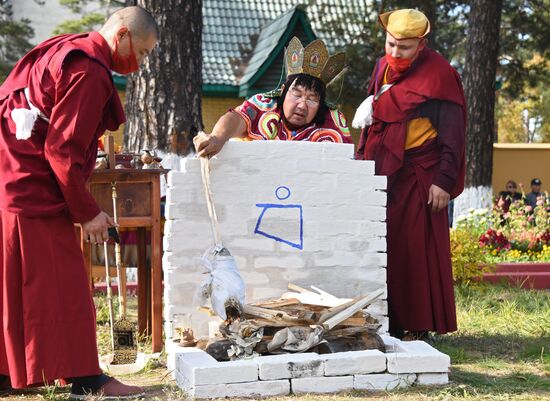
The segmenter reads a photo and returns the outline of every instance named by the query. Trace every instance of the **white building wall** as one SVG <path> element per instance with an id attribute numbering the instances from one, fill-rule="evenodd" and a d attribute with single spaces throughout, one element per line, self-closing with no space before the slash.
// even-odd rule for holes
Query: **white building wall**
<path id="1" fill-rule="evenodd" d="M 246 285 L 246 302 L 280 296 L 290 282 L 305 287 L 314 285 L 339 297 L 353 298 L 386 287 L 386 192 L 386 178 L 374 175 L 374 162 L 353 160 L 353 146 L 327 143 L 269 141 L 229 142 L 218 156 L 211 160 L 212 189 L 224 244 L 235 258 Z M 196 334 L 205 335 L 208 331 L 208 316 L 193 304 L 194 295 L 205 277 L 203 267 L 195 261 L 214 242 L 200 175 L 200 160 L 193 158 L 182 160 L 182 171 L 169 173 L 167 199 L 163 265 L 164 270 L 166 337 L 172 338 L 172 321 L 189 313 Z M 383 331 L 387 331 L 387 308 L 385 298 L 371 307 L 372 313 L 383 322 Z M 257 226 L 266 235 L 255 233 Z"/>

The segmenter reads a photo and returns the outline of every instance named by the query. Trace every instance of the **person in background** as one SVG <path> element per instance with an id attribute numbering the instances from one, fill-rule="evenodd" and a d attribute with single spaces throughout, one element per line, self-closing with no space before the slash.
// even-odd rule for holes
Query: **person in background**
<path id="1" fill-rule="evenodd" d="M 497 202 L 497 206 L 501 208 L 504 213 L 508 212 L 511 204 L 519 202 L 522 198 L 522 194 L 517 191 L 517 185 L 515 181 L 509 180 L 506 184 L 505 191 L 501 191 L 498 198 Z"/>
<path id="2" fill-rule="evenodd" d="M 541 187 L 542 183 L 540 179 L 536 178 L 533 178 L 531 182 L 531 191 L 530 193 L 526 195 L 525 201 L 526 205 L 531 206 L 532 210 L 533 209 L 538 206 L 537 205 L 537 201 L 539 201 L 541 197 L 545 197 L 541 191 Z"/>

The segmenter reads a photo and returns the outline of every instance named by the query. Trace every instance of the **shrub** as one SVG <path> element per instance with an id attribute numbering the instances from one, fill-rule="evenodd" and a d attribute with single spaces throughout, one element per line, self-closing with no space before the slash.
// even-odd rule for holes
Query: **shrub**
<path id="1" fill-rule="evenodd" d="M 489 224 L 487 218 L 489 211 L 485 209 L 475 210 L 471 209 L 468 215 L 459 217 L 456 221 L 455 227 L 450 230 L 451 255 L 454 279 L 458 282 L 476 282 L 483 273 L 492 269 L 488 254 L 481 244 L 479 239 L 487 229 Z"/>
<path id="2" fill-rule="evenodd" d="M 548 196 L 539 200 L 538 206 L 534 210 L 520 202 L 512 203 L 506 213 L 497 205 L 491 210 L 483 209 L 475 210 L 471 209 L 467 215 L 457 218 L 455 226 L 450 232 L 453 269 L 455 281 L 462 282 L 469 282 L 474 281 L 486 271 L 491 270 L 496 263 L 505 262 L 550 262 L 550 204 Z"/>
<path id="3" fill-rule="evenodd" d="M 538 205 L 534 210 L 529 206 L 519 202 L 512 203 L 507 213 L 498 207 L 494 208 L 489 220 L 491 225 L 486 232 L 481 235 L 480 242 L 490 253 L 490 259 L 495 262 L 511 261 L 516 262 L 541 261 L 550 261 L 550 256 L 548 248 L 550 244 L 550 205 L 546 196 L 539 200 Z"/>

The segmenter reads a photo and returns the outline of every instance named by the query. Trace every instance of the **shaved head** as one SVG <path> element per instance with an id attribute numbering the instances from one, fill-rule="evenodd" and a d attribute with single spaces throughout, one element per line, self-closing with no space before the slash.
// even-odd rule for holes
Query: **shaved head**
<path id="1" fill-rule="evenodd" d="M 123 8 L 117 11 L 110 16 L 98 33 L 103 36 L 110 48 L 113 59 L 111 67 L 114 71 L 124 74 L 135 71 L 139 66 L 152 51 L 158 40 L 158 31 L 156 22 L 150 13 L 143 8 L 138 6 L 132 6 Z"/>
<path id="2" fill-rule="evenodd" d="M 100 32 L 111 32 L 115 31 L 121 27 L 126 27 L 131 32 L 133 36 L 143 38 L 153 36 L 158 39 L 158 34 L 157 25 L 152 15 L 148 11 L 141 7 L 137 6 L 132 6 L 120 9 L 111 15 L 100 30 Z"/>

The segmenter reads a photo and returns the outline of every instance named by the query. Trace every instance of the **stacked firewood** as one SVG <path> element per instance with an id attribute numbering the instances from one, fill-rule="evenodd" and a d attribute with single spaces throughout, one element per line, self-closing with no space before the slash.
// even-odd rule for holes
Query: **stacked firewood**
<path id="1" fill-rule="evenodd" d="M 242 315 L 222 322 L 219 327 L 220 335 L 210 339 L 203 347 L 211 355 L 219 361 L 249 358 L 259 355 L 264 355 L 294 352 L 306 352 L 329 353 L 369 349 L 377 349 L 384 351 L 383 341 L 376 333 L 381 324 L 363 309 L 384 294 L 382 289 L 367 295 L 353 299 L 342 299 L 312 286 L 310 290 L 291 284 L 288 292 L 283 294 L 281 298 L 244 305 Z"/>

